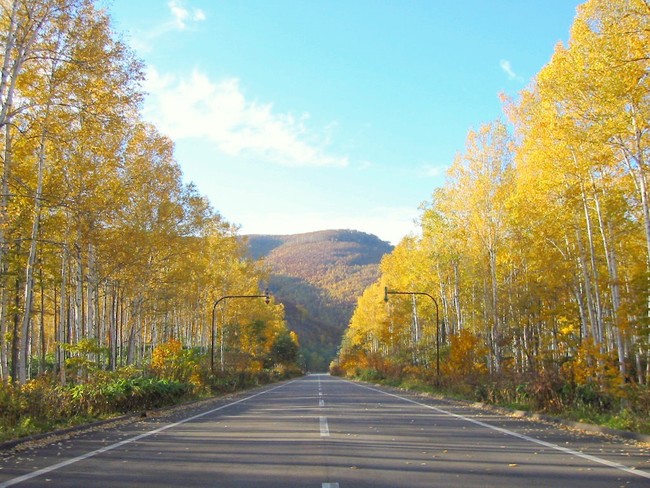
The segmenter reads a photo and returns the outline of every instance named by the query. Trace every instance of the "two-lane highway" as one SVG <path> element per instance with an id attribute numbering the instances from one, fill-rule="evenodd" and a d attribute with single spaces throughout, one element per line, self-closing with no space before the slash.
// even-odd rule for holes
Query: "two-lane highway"
<path id="1" fill-rule="evenodd" d="M 0 486 L 139 486 L 304 487 L 326 488 L 371 487 L 535 486 L 616 487 L 650 486 L 650 461 L 646 448 L 601 436 L 579 434 L 540 423 L 493 414 L 458 404 L 393 392 L 324 375 L 313 375 L 227 399 L 217 400 L 187 413 L 165 418 L 149 418 L 110 430 L 90 432 L 39 448 L 7 454 L 0 459 Z"/>

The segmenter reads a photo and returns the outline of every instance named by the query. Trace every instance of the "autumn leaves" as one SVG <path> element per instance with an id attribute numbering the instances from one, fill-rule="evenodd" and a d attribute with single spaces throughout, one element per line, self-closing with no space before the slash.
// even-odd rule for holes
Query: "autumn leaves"
<path id="1" fill-rule="evenodd" d="M 421 217 L 422 237 L 405 239 L 383 262 L 381 284 L 373 285 L 361 298 L 342 345 L 340 363 L 347 369 L 378 367 L 402 371 L 408 367 L 427 373 L 434 354 L 431 338 L 435 327 L 430 301 L 383 304 L 380 295 L 385 284 L 392 289 L 423 291 L 440 296 L 445 365 L 449 375 L 503 374 L 523 375 L 545 371 L 565 375 L 565 380 L 589 384 L 620 397 L 622 384 L 647 384 L 649 359 L 648 324 L 650 241 L 650 209 L 648 199 L 650 112 L 650 38 L 650 7 L 643 0 L 590 0 L 579 8 L 568 46 L 558 45 L 552 59 L 517 99 L 504 101 L 510 125 L 496 121 L 469 132 L 464 150 L 449 169 L 445 186 L 435 191 L 432 201 L 423 206 Z"/>
<path id="2" fill-rule="evenodd" d="M 247 250 L 233 225 L 224 221 L 192 184 L 183 183 L 181 171 L 173 156 L 173 144 L 140 116 L 142 66 L 127 46 L 113 33 L 108 16 L 90 0 L 14 0 L 0 5 L 0 31 L 3 47 L 0 86 L 0 145 L 3 167 L 0 201 L 0 375 L 23 383 L 38 372 L 57 371 L 65 381 L 66 363 L 72 353 L 64 345 L 93 340 L 99 353 L 90 358 L 103 368 L 114 370 L 122 365 L 146 363 L 154 347 L 176 339 L 207 354 L 210 342 L 209 308 L 219 295 L 257 293 L 266 273 L 247 257 Z M 281 307 L 233 304 L 221 311 L 220 322 L 225 324 L 227 345 L 235 357 L 247 357 L 260 366 L 278 338 L 287 334 Z M 243 331 L 235 330 L 238 323 L 256 324 Z"/>

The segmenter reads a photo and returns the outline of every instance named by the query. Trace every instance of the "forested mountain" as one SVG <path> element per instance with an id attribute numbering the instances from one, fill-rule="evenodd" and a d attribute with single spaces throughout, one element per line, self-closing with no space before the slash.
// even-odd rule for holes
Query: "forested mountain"
<path id="1" fill-rule="evenodd" d="M 326 368 L 340 342 L 342 332 L 348 324 L 357 299 L 365 288 L 379 277 L 379 263 L 383 255 L 391 252 L 392 246 L 373 235 L 351 230 L 327 230 L 316 232 L 285 236 L 255 235 L 247 236 L 251 254 L 256 259 L 263 258 L 271 272 L 269 287 L 279 302 L 284 303 L 286 319 L 290 329 L 297 332 L 310 369 L 319 370 Z"/>

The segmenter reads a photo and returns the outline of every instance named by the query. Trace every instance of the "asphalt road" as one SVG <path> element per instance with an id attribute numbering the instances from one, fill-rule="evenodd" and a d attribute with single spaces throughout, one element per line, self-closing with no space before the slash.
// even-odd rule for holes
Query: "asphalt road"
<path id="1" fill-rule="evenodd" d="M 23 450 L 0 453 L 0 486 L 82 486 L 183 487 L 190 486 L 221 487 L 313 487 L 318 488 L 395 487 L 631 487 L 650 486 L 650 448 L 603 435 L 585 434 L 530 420 L 504 416 L 454 402 L 449 402 L 373 387 L 323 375 L 311 376 L 178 410 L 173 413 L 79 435 Z"/>

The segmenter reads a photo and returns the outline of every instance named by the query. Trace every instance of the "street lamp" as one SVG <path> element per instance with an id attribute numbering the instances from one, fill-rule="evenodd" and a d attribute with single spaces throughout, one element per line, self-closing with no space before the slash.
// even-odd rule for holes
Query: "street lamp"
<path id="1" fill-rule="evenodd" d="M 222 300 L 233 298 L 264 298 L 267 305 L 270 303 L 270 293 L 267 287 L 262 295 L 227 295 L 220 298 L 214 302 L 212 312 L 211 335 L 211 370 L 214 374 L 214 359 L 215 337 L 216 307 Z M 221 371 L 224 372 L 224 361 L 223 338 L 223 326 L 222 328 L 220 342 L 220 359 Z"/>
<path id="2" fill-rule="evenodd" d="M 387 286 L 385 289 L 384 301 L 388 302 L 388 294 L 403 295 L 423 295 L 428 297 L 434 302 L 436 310 L 436 384 L 439 385 L 440 375 L 440 357 L 439 350 L 440 346 L 439 327 L 439 309 L 438 304 L 435 298 L 429 294 L 424 292 L 413 292 L 393 291 L 389 291 Z"/>

